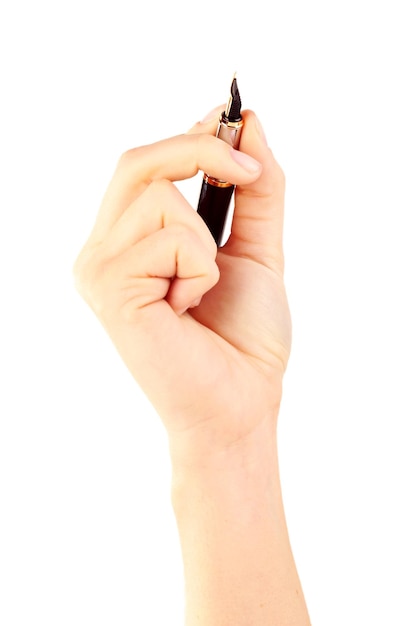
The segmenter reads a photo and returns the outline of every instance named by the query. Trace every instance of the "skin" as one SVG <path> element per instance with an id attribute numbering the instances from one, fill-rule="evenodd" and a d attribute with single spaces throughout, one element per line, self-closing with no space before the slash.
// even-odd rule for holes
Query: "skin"
<path id="1" fill-rule="evenodd" d="M 75 264 L 76 287 L 100 319 L 135 379 L 155 406 L 168 432 L 172 464 L 172 498 L 182 549 L 186 587 L 186 626 L 257 625 L 268 626 L 307 625 L 309 621 L 287 533 L 279 479 L 276 432 L 283 376 L 290 353 L 291 325 L 283 278 L 282 233 L 285 177 L 268 146 L 261 126 L 253 112 L 245 111 L 239 153 L 214 136 L 220 108 L 206 121 L 198 123 L 185 134 L 128 151 L 121 158 L 104 197 L 95 226 Z M 200 170 L 237 185 L 232 233 L 226 245 L 218 250 L 205 224 L 172 183 L 195 175 Z"/>

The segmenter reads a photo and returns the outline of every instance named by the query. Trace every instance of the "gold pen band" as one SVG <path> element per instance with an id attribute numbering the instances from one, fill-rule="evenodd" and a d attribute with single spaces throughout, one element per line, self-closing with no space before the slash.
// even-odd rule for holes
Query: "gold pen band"
<path id="1" fill-rule="evenodd" d="M 234 185 L 233 184 L 226 181 L 219 180 L 208 175 L 208 174 L 204 173 L 203 181 L 215 187 L 224 188 L 231 187 Z"/>

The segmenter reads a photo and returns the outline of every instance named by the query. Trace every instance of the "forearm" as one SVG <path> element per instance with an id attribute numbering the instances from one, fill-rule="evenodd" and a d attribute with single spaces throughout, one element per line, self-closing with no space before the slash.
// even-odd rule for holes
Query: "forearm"
<path id="1" fill-rule="evenodd" d="M 276 439 L 265 428 L 263 433 L 256 433 L 255 440 L 229 450 L 214 460 L 208 456 L 205 467 L 173 465 L 172 502 L 177 521 L 183 556 L 186 591 L 186 626 L 308 626 L 309 619 L 291 550 L 285 520 L 279 478 Z"/>

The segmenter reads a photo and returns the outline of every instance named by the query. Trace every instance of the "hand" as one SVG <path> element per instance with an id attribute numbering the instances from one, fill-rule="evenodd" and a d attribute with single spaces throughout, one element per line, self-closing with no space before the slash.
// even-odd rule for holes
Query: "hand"
<path id="1" fill-rule="evenodd" d="M 291 327 L 283 280 L 282 232 L 284 192 L 284 176 L 267 145 L 254 112 L 246 111 L 239 152 L 232 151 L 226 143 L 214 137 L 216 122 L 198 123 L 186 134 L 132 150 L 123 155 L 103 200 L 95 226 L 75 265 L 76 284 L 105 327 L 126 364 L 164 421 L 173 451 L 176 447 L 197 461 L 201 454 L 221 452 L 251 437 L 264 426 L 274 428 L 281 396 L 281 382 L 290 352 Z M 204 222 L 171 182 L 194 176 L 199 169 L 237 185 L 232 233 L 226 245 L 218 250 Z"/>

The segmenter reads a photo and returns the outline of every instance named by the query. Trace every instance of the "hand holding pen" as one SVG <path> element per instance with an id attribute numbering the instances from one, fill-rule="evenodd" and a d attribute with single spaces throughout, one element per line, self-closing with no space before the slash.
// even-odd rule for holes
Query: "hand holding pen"
<path id="1" fill-rule="evenodd" d="M 283 224 L 284 176 L 266 143 L 260 123 L 252 111 L 244 111 L 239 152 L 215 135 L 219 114 L 217 110 L 210 119 L 196 124 L 185 134 L 124 153 L 106 192 L 93 230 L 74 267 L 78 288 L 105 327 L 125 363 L 162 418 L 167 431 L 172 465 L 172 501 L 180 535 L 186 583 L 187 624 L 252 624 L 306 626 L 309 622 L 287 534 L 278 473 L 276 430 L 282 379 L 290 352 L 291 326 L 283 279 L 282 228 Z M 206 223 L 172 183 L 195 175 L 200 169 L 212 178 L 236 185 L 233 227 L 227 243 L 219 250 Z"/>

